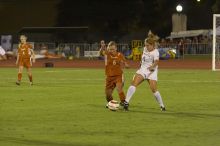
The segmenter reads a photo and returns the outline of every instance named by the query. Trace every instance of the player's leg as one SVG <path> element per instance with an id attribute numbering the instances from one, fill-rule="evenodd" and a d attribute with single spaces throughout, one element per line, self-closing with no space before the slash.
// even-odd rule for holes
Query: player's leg
<path id="1" fill-rule="evenodd" d="M 113 100 L 112 93 L 113 95 L 113 89 L 111 88 L 106 88 L 105 90 L 107 105 L 106 103 L 106 108 L 108 108 L 108 102 L 112 100 Z"/>
<path id="2" fill-rule="evenodd" d="M 135 75 L 131 84 L 129 88 L 128 89 L 126 97 L 125 101 L 126 100 L 128 103 L 132 97 L 132 96 L 135 92 L 136 91 L 136 87 L 144 80 L 143 76 L 139 74 L 135 74 Z"/>
<path id="3" fill-rule="evenodd" d="M 29 76 L 30 85 L 33 85 L 33 79 L 32 74 L 30 66 L 28 69 L 27 67 L 28 78 Z"/>
<path id="4" fill-rule="evenodd" d="M 112 93 L 113 93 L 113 89 L 111 88 L 107 88 L 105 89 L 106 99 L 107 103 L 108 102 L 112 100 L 113 100 Z"/>
<path id="5" fill-rule="evenodd" d="M 148 82 L 150 86 L 150 88 L 153 93 L 156 100 L 159 104 L 161 108 L 162 111 L 165 111 L 165 107 L 161 96 L 159 91 L 157 89 L 157 81 L 155 80 L 148 80 Z"/>
<path id="6" fill-rule="evenodd" d="M 113 100 L 112 93 L 113 95 L 113 91 L 115 87 L 115 86 L 113 82 L 113 78 L 111 77 L 106 77 L 106 84 L 105 88 L 106 100 L 108 102 L 112 100 Z"/>
<path id="7" fill-rule="evenodd" d="M 139 74 L 135 74 L 135 75 L 132 82 L 130 87 L 129 87 L 127 92 L 125 101 L 124 105 L 124 109 L 127 110 L 128 110 L 129 102 L 131 99 L 136 90 L 136 87 L 141 83 L 144 81 L 144 77 L 143 76 Z"/>
<path id="8" fill-rule="evenodd" d="M 23 66 L 21 65 L 19 65 L 18 71 L 18 75 L 16 83 L 17 85 L 21 85 L 20 84 L 22 78 Z"/>
<path id="9" fill-rule="evenodd" d="M 31 68 L 32 64 L 30 59 L 26 59 L 28 60 L 25 60 L 25 66 L 27 69 L 28 76 L 30 83 L 30 85 L 33 85 L 33 80 Z"/>
<path id="10" fill-rule="evenodd" d="M 116 88 L 121 102 L 120 103 L 122 106 L 124 103 L 125 99 L 125 95 L 123 89 L 124 84 L 123 80 L 123 76 L 118 76 L 116 80 Z"/>

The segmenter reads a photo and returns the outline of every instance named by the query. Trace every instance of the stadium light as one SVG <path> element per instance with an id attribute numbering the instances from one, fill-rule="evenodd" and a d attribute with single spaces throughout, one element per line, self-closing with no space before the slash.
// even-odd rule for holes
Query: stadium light
<path id="1" fill-rule="evenodd" d="M 200 2 L 200 0 L 197 0 L 197 2 Z"/>
<path id="2" fill-rule="evenodd" d="M 178 13 L 182 12 L 183 8 L 179 3 L 176 7 L 177 12 L 180 12 Z"/>

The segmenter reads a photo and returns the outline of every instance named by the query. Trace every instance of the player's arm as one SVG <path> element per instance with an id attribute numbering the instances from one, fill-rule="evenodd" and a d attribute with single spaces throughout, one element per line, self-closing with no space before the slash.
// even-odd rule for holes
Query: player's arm
<path id="1" fill-rule="evenodd" d="M 19 57 L 19 53 L 17 53 L 16 66 L 18 63 Z"/>
<path id="2" fill-rule="evenodd" d="M 125 58 L 124 55 L 121 54 L 122 59 L 121 62 L 125 67 L 125 68 L 129 68 L 130 67 Z"/>
<path id="3" fill-rule="evenodd" d="M 32 62 L 35 63 L 35 54 L 33 48 L 34 47 L 30 44 L 29 43 L 29 47 L 31 55 Z"/>
<path id="4" fill-rule="evenodd" d="M 128 63 L 126 62 L 128 61 L 124 61 L 125 68 L 129 68 L 130 67 Z"/>
<path id="5" fill-rule="evenodd" d="M 154 60 L 154 63 L 148 68 L 150 71 L 154 71 L 155 67 L 159 64 L 159 60 Z"/>
<path id="6" fill-rule="evenodd" d="M 159 64 L 159 52 L 156 52 L 154 55 L 154 60 L 151 66 L 148 68 L 150 71 L 154 71 L 156 66 Z"/>
<path id="7" fill-rule="evenodd" d="M 19 52 L 20 44 L 18 44 L 18 48 L 17 51 L 18 49 L 17 54 L 16 65 L 18 64 L 19 56 Z"/>
<path id="8" fill-rule="evenodd" d="M 35 54 L 33 50 L 34 49 L 30 49 L 31 53 L 31 58 L 33 59 L 33 63 L 35 63 Z"/>

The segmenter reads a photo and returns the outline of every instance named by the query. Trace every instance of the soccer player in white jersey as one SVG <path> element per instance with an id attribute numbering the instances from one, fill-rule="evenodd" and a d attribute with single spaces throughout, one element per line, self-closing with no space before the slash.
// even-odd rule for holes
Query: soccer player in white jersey
<path id="1" fill-rule="evenodd" d="M 128 89 L 124 105 L 124 109 L 127 110 L 128 110 L 129 102 L 136 90 L 136 87 L 140 84 L 145 80 L 147 80 L 149 84 L 150 88 L 154 95 L 156 99 L 156 100 L 159 104 L 162 111 L 165 111 L 165 107 L 163 103 L 162 98 L 159 91 L 157 89 L 157 81 L 158 67 L 159 57 L 159 53 L 156 47 L 157 43 L 157 39 L 155 35 L 151 33 L 149 35 L 148 33 L 148 38 L 145 39 L 145 45 L 142 57 L 141 64 L 140 68 L 137 71 L 133 78 L 133 80 L 129 88 Z"/>

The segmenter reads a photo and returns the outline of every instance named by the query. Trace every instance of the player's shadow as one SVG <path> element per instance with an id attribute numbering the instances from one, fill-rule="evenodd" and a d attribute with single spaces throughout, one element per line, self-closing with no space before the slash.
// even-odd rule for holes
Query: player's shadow
<path id="1" fill-rule="evenodd" d="M 144 113 L 155 114 L 167 116 L 181 117 L 185 117 L 200 118 L 206 118 L 210 117 L 215 118 L 220 118 L 220 114 L 215 114 L 201 113 L 191 112 L 177 111 L 179 112 L 167 110 L 168 111 L 159 111 L 159 109 L 156 109 L 158 111 L 154 111 L 156 110 L 154 109 L 149 109 L 149 108 L 145 111 L 135 110 L 131 110 L 128 112 L 140 113 Z"/>
<path id="2" fill-rule="evenodd" d="M 86 144 L 74 143 L 75 144 L 68 143 L 62 143 L 50 141 L 42 140 L 32 140 L 23 138 L 9 137 L 0 137 L 0 142 L 1 140 L 0 144 L 5 141 L 5 142 L 9 142 L 13 144 L 14 142 L 14 145 L 19 145 L 21 144 L 28 145 L 32 146 L 31 145 L 35 146 L 38 145 L 42 146 L 40 145 L 45 146 L 83 146 Z M 87 144 L 85 145 L 92 146 L 96 146 L 93 144 Z"/>

